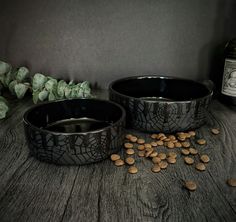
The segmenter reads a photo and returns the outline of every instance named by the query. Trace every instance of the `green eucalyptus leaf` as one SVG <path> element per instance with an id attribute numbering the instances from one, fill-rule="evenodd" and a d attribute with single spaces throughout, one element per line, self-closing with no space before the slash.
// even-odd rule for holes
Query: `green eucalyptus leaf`
<path id="1" fill-rule="evenodd" d="M 76 85 L 71 88 L 71 93 L 70 97 L 73 98 L 77 98 L 79 87 L 77 87 Z"/>
<path id="2" fill-rule="evenodd" d="M 83 98 L 84 97 L 83 94 L 84 90 L 81 88 L 80 88 L 77 95 L 77 98 Z"/>
<path id="3" fill-rule="evenodd" d="M 75 85 L 74 80 L 72 80 L 67 84 L 70 86 L 74 86 Z"/>
<path id="4" fill-rule="evenodd" d="M 6 101 L 3 97 L 0 96 L 0 119 L 4 119 L 5 118 L 7 113 L 9 109 L 9 108 Z"/>
<path id="5" fill-rule="evenodd" d="M 65 81 L 64 80 L 60 80 L 58 83 L 57 88 L 57 93 L 60 98 L 63 98 L 65 94 L 65 89 L 67 85 Z"/>
<path id="6" fill-rule="evenodd" d="M 33 78 L 32 83 L 33 91 L 37 91 L 39 90 L 41 91 L 44 87 L 45 84 L 47 80 L 47 76 L 46 78 L 43 74 L 37 73 L 36 73 Z"/>
<path id="7" fill-rule="evenodd" d="M 14 77 L 12 71 L 10 70 L 5 76 L 5 82 L 4 80 L 5 86 L 7 86 L 8 87 L 10 82 L 14 79 Z"/>
<path id="8" fill-rule="evenodd" d="M 32 95 L 33 97 L 32 96 L 34 104 L 38 104 L 37 103 L 39 99 L 39 91 L 33 91 Z"/>
<path id="9" fill-rule="evenodd" d="M 68 84 L 65 88 L 65 96 L 67 99 L 71 98 L 71 88 Z"/>
<path id="10" fill-rule="evenodd" d="M 80 87 L 83 88 L 89 88 L 89 82 L 87 81 L 85 81 L 81 83 Z"/>
<path id="11" fill-rule="evenodd" d="M 20 67 L 17 71 L 16 74 L 16 80 L 20 82 L 21 82 L 29 76 L 29 72 L 28 68 L 24 67 Z"/>
<path id="12" fill-rule="evenodd" d="M 56 98 L 53 92 L 50 92 L 48 98 L 49 101 L 54 101 Z"/>
<path id="13" fill-rule="evenodd" d="M 0 75 L 0 83 L 3 85 L 5 85 L 5 75 Z"/>
<path id="14" fill-rule="evenodd" d="M 45 88 L 50 92 L 55 91 L 57 86 L 57 80 L 52 78 L 50 78 L 45 84 Z"/>
<path id="15" fill-rule="evenodd" d="M 44 90 L 39 93 L 38 95 L 38 99 L 41 101 L 43 101 L 47 99 L 49 92 L 48 91 L 44 89 Z"/>
<path id="16" fill-rule="evenodd" d="M 0 62 L 0 75 L 2 75 L 10 71 L 11 69 L 11 65 L 5 62 L 1 61 Z"/>
<path id="17" fill-rule="evenodd" d="M 10 82 L 8 86 L 9 90 L 11 93 L 11 94 L 15 95 L 15 86 L 18 82 L 15 80 L 14 80 Z"/>
<path id="18" fill-rule="evenodd" d="M 16 84 L 14 88 L 15 92 L 16 95 L 18 99 L 22 99 L 23 98 L 25 94 L 28 89 L 28 88 L 25 84 L 21 83 L 17 83 L 19 84 Z"/>

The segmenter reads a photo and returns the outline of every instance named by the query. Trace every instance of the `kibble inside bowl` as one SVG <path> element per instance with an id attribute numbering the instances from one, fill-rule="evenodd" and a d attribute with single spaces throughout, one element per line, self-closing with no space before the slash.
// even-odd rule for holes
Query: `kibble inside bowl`
<path id="1" fill-rule="evenodd" d="M 109 94 L 110 100 L 117 102 L 125 108 L 127 115 L 127 127 L 149 132 L 161 132 L 170 133 L 189 130 L 197 128 L 204 124 L 206 119 L 206 115 L 211 99 L 213 93 L 211 88 L 204 84 L 192 80 L 169 77 L 165 77 L 153 75 L 154 76 L 144 76 L 130 77 L 117 80 L 111 83 L 109 87 Z"/>
<path id="2" fill-rule="evenodd" d="M 38 159 L 44 161 L 61 165 L 80 165 L 100 161 L 108 157 L 113 153 L 118 152 L 123 142 L 123 128 L 125 124 L 125 111 L 121 106 L 113 102 L 95 99 L 74 99 L 70 100 L 64 100 L 44 103 L 35 106 L 26 111 L 24 115 L 24 124 L 26 137 L 31 154 Z"/>

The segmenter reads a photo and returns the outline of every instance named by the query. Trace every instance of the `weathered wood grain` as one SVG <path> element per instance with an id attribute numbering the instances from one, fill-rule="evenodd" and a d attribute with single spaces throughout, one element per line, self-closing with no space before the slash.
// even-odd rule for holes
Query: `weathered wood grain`
<path id="1" fill-rule="evenodd" d="M 32 104 L 29 100 L 16 103 L 11 112 L 9 118 L 0 122 L 0 221 L 84 221 L 163 221 L 236 221 L 236 189 L 228 186 L 225 181 L 231 177 L 236 177 L 236 112 L 231 108 L 223 105 L 217 101 L 213 101 L 206 125 L 197 130 L 196 139 L 191 140 L 192 146 L 196 147 L 200 154 L 208 154 L 212 160 L 207 164 L 207 169 L 204 173 L 196 171 L 193 166 L 187 166 L 184 162 L 179 149 L 174 149 L 178 154 L 177 163 L 160 172 L 155 174 L 151 172 L 152 163 L 149 159 L 139 158 L 135 153 L 136 165 L 139 170 L 138 174 L 130 175 L 127 171 L 128 167 L 115 167 L 110 160 L 90 165 L 75 167 L 69 167 L 57 166 L 40 162 L 28 156 L 28 149 L 25 142 L 22 121 L 22 116 L 26 108 Z M 194 180 L 199 188 L 194 192 L 187 191 L 183 186 L 183 180 Z M 203 146 L 197 145 L 194 141 L 198 138 L 205 138 L 208 142 Z M 211 127 L 220 127 L 220 135 L 213 136 L 210 131 Z M 149 135 L 132 131 L 128 131 L 142 137 L 149 139 Z M 107 98 L 107 94 L 100 93 L 98 98 Z M 165 148 L 157 148 L 165 152 L 170 151 Z M 195 162 L 199 161 L 199 156 L 195 156 Z"/>

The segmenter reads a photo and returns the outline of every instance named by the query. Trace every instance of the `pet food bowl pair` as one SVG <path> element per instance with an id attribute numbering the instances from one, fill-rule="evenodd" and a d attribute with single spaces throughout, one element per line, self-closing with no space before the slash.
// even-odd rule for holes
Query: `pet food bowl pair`
<path id="1" fill-rule="evenodd" d="M 198 128 L 205 123 L 206 116 L 212 95 L 212 88 L 204 84 L 190 80 L 167 77 L 154 76 L 147 76 L 129 77 L 112 82 L 109 87 L 109 95 L 110 101 L 95 99 L 78 99 L 64 100 L 42 103 L 31 108 L 24 114 L 24 121 L 25 133 L 30 151 L 33 156 L 40 160 L 61 165 L 81 165 L 100 161 L 119 151 L 122 146 L 123 141 L 125 122 L 127 127 L 146 132 L 161 132 L 170 133 Z"/>

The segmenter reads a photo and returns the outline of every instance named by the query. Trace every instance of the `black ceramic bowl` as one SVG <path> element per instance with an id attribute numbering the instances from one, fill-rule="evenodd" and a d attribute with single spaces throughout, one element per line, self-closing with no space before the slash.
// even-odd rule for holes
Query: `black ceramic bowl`
<path id="1" fill-rule="evenodd" d="M 127 126 L 138 130 L 152 132 L 160 132 L 171 133 L 179 131 L 183 131 L 197 128 L 204 124 L 206 117 L 206 113 L 213 93 L 211 88 L 206 86 L 206 85 L 195 81 L 184 79 L 169 77 L 162 77 L 153 75 L 155 76 L 147 76 L 129 77 L 112 82 L 109 87 L 109 94 L 110 100 L 117 102 L 125 108 L 127 116 Z"/>
<path id="2" fill-rule="evenodd" d="M 119 105 L 109 101 L 93 99 L 73 99 L 71 100 L 65 100 L 43 103 L 30 108 L 24 115 L 24 122 L 25 132 L 31 154 L 39 160 L 62 165 L 81 165 L 99 161 L 105 159 L 111 154 L 118 151 L 122 145 L 123 135 L 123 129 L 125 122 L 125 110 Z"/>

